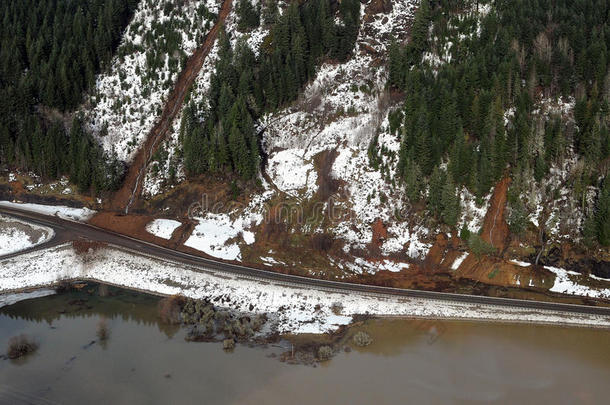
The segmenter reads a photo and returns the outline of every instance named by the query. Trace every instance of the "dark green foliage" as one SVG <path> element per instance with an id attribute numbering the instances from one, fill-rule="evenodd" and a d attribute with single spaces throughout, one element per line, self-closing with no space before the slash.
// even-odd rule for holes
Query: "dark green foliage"
<path id="1" fill-rule="evenodd" d="M 277 0 L 265 0 L 262 13 L 262 20 L 265 25 L 269 25 L 274 24 L 277 20 L 279 16 L 279 11 L 278 7 Z"/>
<path id="2" fill-rule="evenodd" d="M 459 236 L 462 240 L 467 241 L 470 239 L 471 233 L 466 223 L 465 222 L 460 231 L 460 235 Z"/>
<path id="3" fill-rule="evenodd" d="M 527 214 L 521 198 L 519 197 L 520 193 L 519 187 L 514 184 L 509 188 L 507 199 L 509 211 L 507 220 L 510 231 L 514 234 L 520 236 L 525 232 L 527 225 Z"/>
<path id="4" fill-rule="evenodd" d="M 472 0 L 459 0 L 451 2 L 422 1 L 411 31 L 411 38 L 404 47 L 392 42 L 389 47 L 388 86 L 402 90 L 406 96 L 402 114 L 392 113 L 390 117 L 390 131 L 402 135 L 398 169 L 410 199 L 419 199 L 428 183 L 427 206 L 436 217 L 451 225 L 453 215 L 443 212 L 443 202 L 438 200 L 439 190 L 444 190 L 447 199 L 453 194 L 442 184 L 439 166 L 447 162 L 447 173 L 457 186 L 464 186 L 479 199 L 486 195 L 504 174 L 532 175 L 538 183 L 548 175 L 550 168 L 559 166 L 569 148 L 577 152 L 586 168 L 573 186 L 576 197 L 580 201 L 588 186 L 598 186 L 598 179 L 606 175 L 603 163 L 610 157 L 609 115 L 610 79 L 608 50 L 610 46 L 610 4 L 604 0 L 538 0 L 511 0 L 479 1 L 490 4 L 491 10 L 485 17 L 468 11 L 477 7 Z M 541 125 L 537 102 L 542 94 L 546 98 L 575 97 L 574 127 L 562 116 L 552 117 Z M 521 234 L 525 228 L 526 209 L 516 200 L 511 206 L 511 230 Z M 603 244 L 606 218 L 603 213 L 604 193 L 600 191 L 595 218 L 595 235 Z M 444 53 L 443 49 L 449 49 L 451 62 L 431 64 L 422 59 L 423 52 Z M 504 113 L 512 109 L 510 124 L 505 126 Z"/>
<path id="5" fill-rule="evenodd" d="M 448 225 L 452 227 L 456 226 L 459 219 L 460 211 L 460 199 L 457 193 L 456 188 L 451 178 L 448 178 L 442 190 L 441 200 L 442 206 L 442 218 L 444 222 Z"/>
<path id="6" fill-rule="evenodd" d="M 120 40 L 123 29 L 127 24 L 138 0 L 90 0 L 86 1 L 66 0 L 21 0 L 19 1 L 3 1 L 0 7 L 0 15 L 3 22 L 1 27 L 0 86 L 4 96 L 9 96 L 8 104 L 16 104 L 27 109 L 31 105 L 41 102 L 47 106 L 65 110 L 75 107 L 81 100 L 81 93 L 93 84 L 94 76 L 100 66 L 109 62 L 113 52 Z"/>
<path id="7" fill-rule="evenodd" d="M 351 54 L 359 27 L 360 4 L 359 0 L 343 0 L 335 11 L 328 0 L 315 0 L 301 5 L 293 1 L 280 17 L 276 11 L 277 4 L 272 1 L 265 3 L 264 23 L 272 24 L 269 35 L 263 42 L 257 56 L 242 40 L 232 49 L 227 33 L 221 31 L 219 56 L 211 82 L 207 109 L 192 105 L 188 107 L 183 117 L 181 132 L 185 169 L 190 176 L 207 172 L 224 171 L 234 172 L 247 181 L 257 176 L 260 159 L 260 152 L 254 123 L 261 115 L 296 99 L 302 86 L 314 76 L 316 67 L 323 58 L 328 57 L 344 60 Z M 239 15 L 245 15 L 250 3 L 243 0 L 239 3 Z M 343 24 L 334 24 L 335 13 L 341 18 Z"/>
<path id="8" fill-rule="evenodd" d="M 91 137 L 83 135 L 78 130 L 79 139 L 73 139 L 67 134 L 62 124 L 48 120 L 41 112 L 50 109 L 65 111 L 73 110 L 82 100 L 83 93 L 94 85 L 95 74 L 109 62 L 125 28 L 137 4 L 137 0 L 18 0 L 0 2 L 0 103 L 0 164 L 34 171 L 45 178 L 53 178 L 69 173 L 73 179 L 79 178 L 78 184 L 81 189 L 104 189 L 114 182 L 114 171 L 120 169 L 112 163 L 112 173 L 101 173 L 107 169 L 101 149 L 95 145 Z M 75 171 L 71 166 L 79 159 L 79 167 Z"/>
<path id="9" fill-rule="evenodd" d="M 495 248 L 490 244 L 482 239 L 480 235 L 476 234 L 471 234 L 468 241 L 468 245 L 473 254 L 479 259 L 484 255 L 490 255 L 496 252 L 496 248 Z"/>
<path id="10" fill-rule="evenodd" d="M 607 176 L 602 183 L 602 186 L 598 196 L 593 217 L 593 228 L 598 241 L 604 246 L 610 246 L 610 176 Z"/>
<path id="11" fill-rule="evenodd" d="M 260 8 L 255 8 L 250 0 L 238 0 L 236 7 L 236 11 L 238 18 L 238 29 L 241 31 L 246 31 L 258 27 L 260 23 Z"/>

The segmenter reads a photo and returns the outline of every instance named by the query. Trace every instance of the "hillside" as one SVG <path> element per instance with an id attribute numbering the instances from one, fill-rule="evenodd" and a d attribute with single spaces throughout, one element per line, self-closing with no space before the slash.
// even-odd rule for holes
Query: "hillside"
<path id="1" fill-rule="evenodd" d="M 523 1 L 314 0 L 301 2 L 235 0 L 213 1 L 139 0 L 124 10 L 125 18 L 111 26 L 122 34 L 103 48 L 107 52 L 86 72 L 92 72 L 67 102 L 33 96 L 27 114 L 2 122 L 0 197 L 6 199 L 86 205 L 100 212 L 93 223 L 176 248 L 278 271 L 325 278 L 395 286 L 516 296 L 573 292 L 594 297 L 610 297 L 610 181 L 607 164 L 610 153 L 610 55 L 609 6 L 601 0 Z M 39 122 L 39 134 L 26 142 L 24 124 L 31 115 Z M 0 70 L 3 93 L 14 94 L 9 82 L 19 73 Z M 58 158 L 50 158 L 39 139 L 48 140 Z M 8 30 L 3 30 L 3 44 L 8 42 Z"/>

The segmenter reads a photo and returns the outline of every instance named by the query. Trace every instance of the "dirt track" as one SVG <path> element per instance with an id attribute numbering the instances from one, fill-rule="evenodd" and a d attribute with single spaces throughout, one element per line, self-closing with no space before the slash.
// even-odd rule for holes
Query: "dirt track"
<path id="1" fill-rule="evenodd" d="M 110 211 L 120 211 L 127 212 L 132 205 L 138 200 L 142 190 L 143 179 L 146 174 L 146 170 L 151 158 L 171 127 L 173 121 L 180 110 L 187 92 L 197 77 L 207 56 L 215 43 L 219 31 L 230 11 L 232 6 L 232 0 L 224 0 L 216 22 L 205 38 L 204 42 L 189 58 L 184 69 L 180 74 L 174 88 L 170 94 L 161 116 L 136 154 L 129 168 L 122 186 L 108 201 L 105 208 Z"/>
<path id="2" fill-rule="evenodd" d="M 508 227 L 505 216 L 508 188 L 511 181 L 510 177 L 505 177 L 496 184 L 491 198 L 489 207 L 484 219 L 483 230 L 481 235 L 482 239 L 492 245 L 502 254 L 507 245 L 510 233 Z"/>

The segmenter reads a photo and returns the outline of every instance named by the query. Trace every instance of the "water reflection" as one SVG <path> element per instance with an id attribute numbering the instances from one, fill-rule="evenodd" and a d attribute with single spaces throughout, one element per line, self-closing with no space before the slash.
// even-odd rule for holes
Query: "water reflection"
<path id="1" fill-rule="evenodd" d="M 350 331 L 342 344 L 354 348 L 351 352 L 341 351 L 336 357 L 318 367 L 290 366 L 270 357 L 286 350 L 280 347 L 248 347 L 240 344 L 233 353 L 224 353 L 219 343 L 190 343 L 185 341 L 185 331 L 179 327 L 163 325 L 157 319 L 157 297 L 111 288 L 105 291 L 89 285 L 79 291 L 26 301 L 0 309 L 0 348 L 4 349 L 10 337 L 24 332 L 40 343 L 38 353 L 18 361 L 0 360 L 0 403 L 34 402 L 38 398 L 61 403 L 234 403 L 238 404 L 333 403 L 343 404 L 448 403 L 537 403 L 545 401 L 556 403 L 600 403 L 606 400 L 610 369 L 610 331 L 533 325 L 385 319 L 367 321 Z M 364 348 L 354 347 L 350 338 L 358 330 L 367 331 L 374 343 Z M 110 338 L 101 345 L 99 323 L 103 319 L 106 323 Z"/>

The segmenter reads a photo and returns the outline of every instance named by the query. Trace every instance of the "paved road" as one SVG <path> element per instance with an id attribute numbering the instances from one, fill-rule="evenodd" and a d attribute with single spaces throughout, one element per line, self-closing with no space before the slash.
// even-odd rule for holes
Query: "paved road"
<path id="1" fill-rule="evenodd" d="M 43 249 L 63 243 L 71 240 L 84 239 L 106 243 L 160 258 L 192 266 L 223 271 L 247 277 L 270 281 L 278 282 L 295 286 L 324 290 L 373 294 L 383 296 L 400 296 L 426 299 L 487 305 L 495 305 L 505 307 L 591 314 L 610 316 L 610 307 L 602 307 L 522 300 L 481 296 L 393 288 L 322 280 L 278 273 L 222 262 L 192 255 L 136 239 L 87 224 L 62 219 L 58 217 L 11 208 L 0 207 L 0 213 L 33 223 L 49 227 L 55 230 L 55 235 L 51 240 L 32 248 L 4 256 L 0 256 L 0 260 L 15 257 L 31 251 Z"/>

